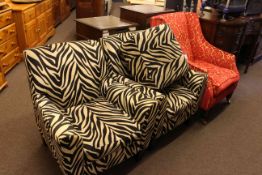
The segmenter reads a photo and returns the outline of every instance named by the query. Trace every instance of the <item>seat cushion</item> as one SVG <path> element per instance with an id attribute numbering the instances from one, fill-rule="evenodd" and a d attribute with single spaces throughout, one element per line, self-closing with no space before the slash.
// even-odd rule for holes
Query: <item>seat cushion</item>
<path id="1" fill-rule="evenodd" d="M 220 67 L 210 63 L 200 60 L 196 60 L 190 64 L 201 71 L 206 72 L 208 75 L 208 80 L 212 82 L 207 84 L 211 84 L 213 87 L 213 92 L 215 96 L 222 92 L 224 90 L 228 87 L 234 83 L 238 81 L 239 77 L 237 73 L 236 73 L 232 70 L 226 68 Z"/>
<path id="2" fill-rule="evenodd" d="M 140 127 L 135 120 L 130 117 L 122 110 L 118 108 L 101 97 L 89 103 L 84 104 L 72 107 L 67 109 L 66 114 L 71 121 L 71 123 L 80 136 L 82 136 L 84 148 L 84 152 L 86 159 L 90 162 L 100 160 L 102 165 L 105 157 L 109 155 L 114 155 L 117 151 L 117 157 L 111 156 L 111 163 L 120 160 L 127 156 L 126 147 L 133 144 L 135 142 L 140 140 Z M 129 152 L 129 154 L 134 154 L 140 149 L 138 144 L 137 146 L 131 150 L 135 151 L 133 153 Z M 104 164 L 108 164 L 110 162 L 104 162 Z"/>
<path id="3" fill-rule="evenodd" d="M 162 89 L 168 86 L 175 81 L 185 74 L 188 69 L 187 61 L 182 53 L 181 49 L 172 32 L 168 25 L 164 24 L 146 30 L 138 33 L 132 37 L 132 39 L 126 41 L 121 44 L 120 49 L 120 53 L 121 61 L 123 65 L 129 74 L 131 79 L 142 84 L 150 87 L 156 89 Z"/>

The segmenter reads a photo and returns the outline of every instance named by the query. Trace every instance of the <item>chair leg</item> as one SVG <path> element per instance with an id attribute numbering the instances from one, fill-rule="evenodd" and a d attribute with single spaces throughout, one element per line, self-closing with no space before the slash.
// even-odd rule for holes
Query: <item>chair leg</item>
<path id="1" fill-rule="evenodd" d="M 152 151 L 154 147 L 154 145 L 153 141 L 150 141 L 149 145 L 148 146 L 147 150 Z"/>
<path id="2" fill-rule="evenodd" d="M 142 160 L 142 156 L 144 152 L 145 151 L 141 151 L 137 153 L 134 158 L 135 158 L 136 162 L 138 162 Z"/>
<path id="3" fill-rule="evenodd" d="M 41 135 L 41 139 L 44 146 L 47 146 L 47 144 L 42 136 Z"/>
<path id="4" fill-rule="evenodd" d="M 189 118 L 188 119 L 187 118 L 185 122 L 184 122 L 186 126 L 190 126 L 192 124 L 192 120 L 193 119 Z"/>
<path id="5" fill-rule="evenodd" d="M 202 110 L 201 113 L 201 114 L 200 118 L 201 116 L 200 121 L 203 125 L 206 125 L 208 122 L 207 117 L 208 119 L 208 113 L 209 111 Z"/>
<path id="6" fill-rule="evenodd" d="M 226 99 L 227 103 L 230 104 L 231 102 L 231 98 L 233 93 L 232 93 L 228 95 L 227 94 Z"/>

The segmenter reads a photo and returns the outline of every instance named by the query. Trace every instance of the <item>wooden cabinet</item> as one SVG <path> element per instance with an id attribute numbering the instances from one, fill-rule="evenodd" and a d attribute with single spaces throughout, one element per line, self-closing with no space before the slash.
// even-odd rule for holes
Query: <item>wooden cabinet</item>
<path id="1" fill-rule="evenodd" d="M 31 21 L 26 24 L 25 25 L 25 31 L 26 43 L 27 43 L 25 47 L 24 48 L 32 47 L 36 46 L 38 42 L 37 27 L 36 21 L 35 19 Z"/>
<path id="2" fill-rule="evenodd" d="M 16 28 L 12 15 L 12 12 L 10 8 L 6 8 L 8 9 L 2 10 L 0 12 L 0 91 L 7 83 L 4 76 L 7 72 L 13 68 L 16 64 L 20 62 L 20 55 L 19 48 L 17 43 Z"/>
<path id="3" fill-rule="evenodd" d="M 68 0 L 60 0 L 60 8 L 61 20 L 64 21 L 70 14 L 70 5 Z"/>
<path id="4" fill-rule="evenodd" d="M 14 22 L 13 21 L 12 15 L 10 15 L 11 10 L 10 9 L 0 15 L 4 15 L 3 16 L 1 21 L 5 21 L 4 22 L 6 26 L 2 27 L 0 30 L 0 58 L 2 66 L 2 70 L 5 74 L 15 66 L 20 60 L 20 55 L 19 48 L 17 43 L 16 26 Z"/>
<path id="5" fill-rule="evenodd" d="M 54 8 L 53 1 L 51 0 L 45 0 L 39 3 L 25 4 L 15 4 L 11 2 L 8 2 L 8 3 L 13 11 L 14 19 L 15 22 L 17 26 L 18 41 L 21 51 L 22 51 L 27 48 L 35 47 L 35 46 L 44 44 L 47 40 L 50 37 L 55 34 L 54 23 Z"/>
<path id="6" fill-rule="evenodd" d="M 1 62 L 0 64 L 0 92 L 7 84 L 7 83 L 5 79 L 4 74 L 3 72 Z"/>
<path id="7" fill-rule="evenodd" d="M 52 29 L 55 23 L 54 22 L 54 16 L 53 9 L 48 9 L 47 11 L 47 15 L 46 20 L 47 18 L 46 23 L 47 31 L 52 31 Z"/>
<path id="8" fill-rule="evenodd" d="M 125 6 L 121 6 L 120 9 L 120 18 L 123 19 L 134 22 L 139 24 L 139 26 L 137 27 L 139 30 L 143 30 L 149 28 L 150 26 L 150 19 L 153 15 L 154 16 L 162 14 L 174 12 L 174 10 L 163 7 L 161 7 L 153 5 L 134 5 L 130 6 L 129 5 Z"/>
<path id="9" fill-rule="evenodd" d="M 106 15 L 105 6 L 105 1 L 103 0 L 76 0 L 76 18 L 85 18 L 89 17 L 102 16 Z"/>
<path id="10" fill-rule="evenodd" d="M 237 55 L 240 51 L 241 45 L 241 41 L 246 25 L 246 20 L 243 18 L 237 18 L 233 20 L 225 20 L 221 19 L 221 16 L 213 9 L 209 10 L 211 11 L 204 11 L 204 15 L 200 17 L 200 21 L 202 29 L 203 34 L 207 40 L 208 41 L 213 45 L 223 50 Z"/>
<path id="11" fill-rule="evenodd" d="M 238 60 L 246 64 L 245 73 L 247 72 L 248 67 L 252 61 L 256 50 L 256 46 L 258 45 L 258 38 L 260 31 L 262 27 L 262 14 L 253 16 L 245 16 L 233 18 L 229 20 L 223 20 L 215 10 L 211 9 L 210 11 L 204 11 L 203 15 L 199 17 L 203 34 L 207 40 L 213 45 L 225 51 L 227 51 L 236 55 Z"/>
<path id="12" fill-rule="evenodd" d="M 48 20 L 47 17 L 48 16 L 47 13 L 45 13 L 41 14 L 39 17 L 38 15 L 36 22 L 37 20 L 37 32 L 36 30 L 38 38 L 39 41 L 43 41 L 45 38 L 47 34 L 47 23 L 46 21 Z"/>
<path id="13" fill-rule="evenodd" d="M 0 28 L 1 28 L 8 25 L 8 24 L 12 23 L 13 19 L 12 21 L 12 14 L 11 10 L 7 10 L 9 11 L 6 11 L 0 14 Z"/>
<path id="14" fill-rule="evenodd" d="M 55 25 L 57 25 L 66 19 L 70 14 L 71 7 L 70 4 L 69 0 L 54 0 L 54 13 Z"/>
<path id="15" fill-rule="evenodd" d="M 246 17 L 247 22 L 248 20 L 244 34 L 243 40 L 239 56 L 239 59 L 245 62 L 246 63 L 246 67 L 244 72 L 247 73 L 248 69 L 250 64 L 253 63 L 256 55 L 255 55 L 259 46 L 261 41 L 259 36 L 262 31 L 262 14 L 259 15 Z"/>

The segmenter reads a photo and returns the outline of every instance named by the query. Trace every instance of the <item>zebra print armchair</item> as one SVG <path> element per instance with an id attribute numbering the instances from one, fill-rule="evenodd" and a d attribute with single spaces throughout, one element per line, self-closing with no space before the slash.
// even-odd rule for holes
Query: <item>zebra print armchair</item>
<path id="1" fill-rule="evenodd" d="M 161 25 L 143 31 L 122 33 L 105 37 L 100 40 L 104 50 L 106 59 L 109 63 L 109 69 L 111 73 L 116 73 L 123 76 L 116 79 L 119 81 L 140 90 L 144 94 L 149 97 L 157 97 L 160 95 L 165 96 L 160 105 L 154 128 L 154 132 L 151 139 L 157 138 L 180 125 L 196 112 L 198 108 L 198 104 L 201 98 L 207 77 L 206 74 L 194 71 L 189 68 L 185 56 L 182 52 L 180 47 L 168 25 Z M 123 77 L 128 77 L 129 79 L 121 78 Z"/>
<path id="2" fill-rule="evenodd" d="M 132 81 L 119 75 L 111 74 L 109 77 L 107 65 L 104 59 L 103 52 L 100 45 L 97 41 L 89 40 L 85 41 L 81 41 L 58 43 L 25 50 L 24 53 L 32 99 L 34 107 L 37 126 L 43 140 L 48 146 L 64 174 L 72 174 L 76 175 L 91 174 L 98 174 L 136 154 L 147 147 L 154 131 L 154 127 L 158 108 L 163 97 L 160 93 L 147 95 L 142 92 L 147 91 L 147 87 L 141 85 L 139 88 L 132 86 Z"/>

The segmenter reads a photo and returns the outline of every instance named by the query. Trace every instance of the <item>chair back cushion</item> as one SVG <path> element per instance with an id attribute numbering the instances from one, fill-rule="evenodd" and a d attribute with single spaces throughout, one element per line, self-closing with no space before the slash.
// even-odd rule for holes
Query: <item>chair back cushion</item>
<path id="1" fill-rule="evenodd" d="M 120 59 L 119 54 L 120 50 L 119 49 L 122 42 L 125 42 L 131 39 L 135 34 L 135 32 L 124 32 L 126 33 L 121 33 L 101 38 L 100 41 L 103 48 L 105 58 L 108 63 L 108 72 L 109 74 L 114 73 L 129 77 L 128 73 L 125 69 L 122 62 L 121 61 L 121 57 Z"/>
<path id="2" fill-rule="evenodd" d="M 101 79 L 106 75 L 106 65 L 103 59 L 103 53 L 98 41 L 88 40 L 86 41 L 81 41 L 58 43 L 30 49 L 24 51 L 26 65 L 29 77 L 29 81 L 32 93 L 32 95 L 42 95 L 46 96 L 59 106 L 63 108 L 80 104 L 91 100 L 100 96 L 100 88 Z"/>
<path id="3" fill-rule="evenodd" d="M 173 13 L 170 13 L 158 15 L 151 18 L 150 23 L 151 26 L 156 26 L 160 24 L 168 24 L 172 30 L 176 38 L 176 39 L 179 43 L 184 54 L 185 53 L 187 56 L 189 61 L 193 61 L 194 59 L 191 46 L 190 39 L 191 35 L 190 37 L 188 30 L 188 22 L 185 14 L 187 14 L 184 12 L 177 12 Z"/>
<path id="4" fill-rule="evenodd" d="M 130 77 L 133 80 L 149 87 L 160 90 L 168 86 L 175 81 L 185 74 L 188 69 L 188 65 L 179 45 L 174 36 L 172 31 L 167 24 L 163 24 L 137 33 L 128 40 L 122 43 L 120 47 L 120 58 L 123 66 Z"/>
<path id="5" fill-rule="evenodd" d="M 202 32 L 202 31 L 198 15 L 196 13 L 190 12 L 185 12 L 184 15 L 185 15 L 188 22 L 187 24 L 188 26 L 188 31 L 189 39 L 192 51 L 194 52 L 192 52 L 194 59 L 194 61 L 199 60 L 203 60 L 209 62 L 212 58 L 204 56 L 207 55 L 205 53 L 206 52 L 213 52 L 213 50 L 210 50 L 210 47 L 207 48 L 207 42 Z M 216 54 L 216 52 L 215 52 L 211 54 Z M 204 54 L 203 56 L 203 52 Z"/>

